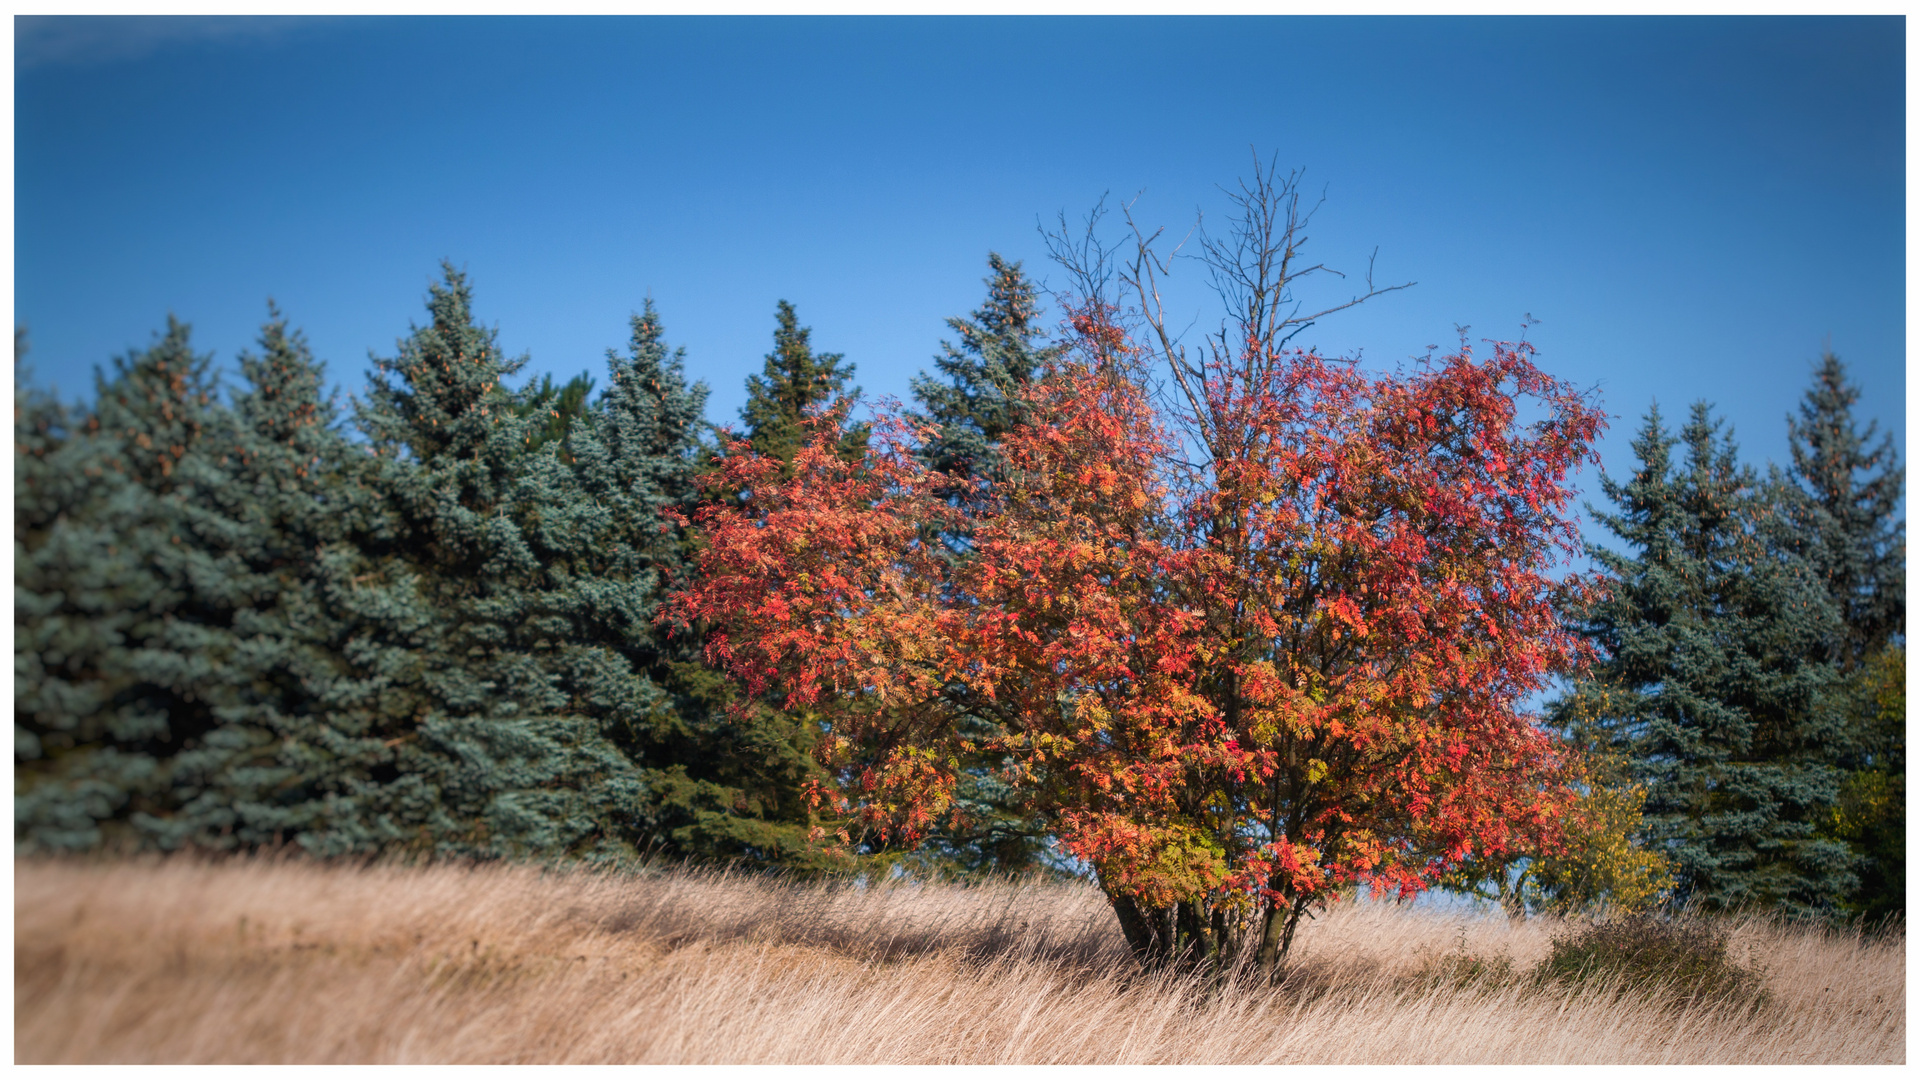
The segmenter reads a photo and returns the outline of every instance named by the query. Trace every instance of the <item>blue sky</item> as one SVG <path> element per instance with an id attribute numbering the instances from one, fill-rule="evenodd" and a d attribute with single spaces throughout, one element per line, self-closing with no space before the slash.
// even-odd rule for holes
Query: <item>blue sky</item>
<path id="1" fill-rule="evenodd" d="M 70 397 L 90 394 L 92 367 L 147 342 L 173 311 L 224 365 L 256 335 L 269 295 L 304 330 L 343 393 L 360 387 L 370 350 L 387 356 L 416 319 L 443 256 L 471 273 L 478 315 L 538 374 L 604 373 L 603 351 L 625 343 L 627 316 L 650 294 L 694 375 L 711 384 L 710 419 L 732 421 L 769 346 L 776 300 L 793 300 L 819 348 L 846 353 L 867 393 L 902 396 L 948 334 L 942 321 L 979 306 L 987 251 L 998 250 L 1057 287 L 1035 224 L 1084 213 L 1107 191 L 1174 233 L 1225 210 L 1219 188 L 1251 170 L 1250 145 L 1326 193 L 1308 252 L 1357 276 L 1377 246 L 1379 279 L 1419 284 L 1316 326 L 1302 341 L 1386 365 L 1458 338 L 1514 337 L 1529 313 L 1542 367 L 1599 393 L 1614 423 L 1601 449 L 1611 471 L 1628 466 L 1627 442 L 1654 397 L 1676 422 L 1696 397 L 1715 401 L 1752 461 L 1786 461 L 1785 423 L 1825 342 L 1843 357 L 1866 396 L 1859 410 L 1905 443 L 1904 25 L 1901 19 L 1133 18 L 443 18 L 15 20 L 15 321 L 29 327 L 32 377 Z M 1196 280 L 1173 295 L 1198 330 L 1217 316 Z"/>

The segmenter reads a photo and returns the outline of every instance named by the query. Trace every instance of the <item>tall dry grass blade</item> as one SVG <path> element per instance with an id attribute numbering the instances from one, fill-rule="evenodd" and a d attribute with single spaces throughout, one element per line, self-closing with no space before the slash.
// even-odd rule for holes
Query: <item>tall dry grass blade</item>
<path id="1" fill-rule="evenodd" d="M 1239 970 L 1214 981 L 1136 973 L 1100 892 L 1090 886 L 1008 882 L 977 886 L 784 882 L 703 869 L 624 875 L 511 866 L 329 865 L 295 860 L 174 858 L 116 862 L 24 861 L 15 863 L 15 1057 L 20 1062 L 1289 1063 L 1895 1063 L 1905 1061 L 1904 940 L 1741 920 L 1730 927 L 1730 950 L 1763 961 L 1772 1001 L 1759 1011 L 1719 1001 L 1664 1006 L 1594 983 L 1555 989 L 1496 974 L 1460 985 L 1432 978 L 1436 957 L 1476 957 L 1487 971 L 1524 972 L 1547 954 L 1555 924 L 1453 915 L 1384 903 L 1344 903 L 1304 929 L 1285 980 L 1273 987 Z"/>

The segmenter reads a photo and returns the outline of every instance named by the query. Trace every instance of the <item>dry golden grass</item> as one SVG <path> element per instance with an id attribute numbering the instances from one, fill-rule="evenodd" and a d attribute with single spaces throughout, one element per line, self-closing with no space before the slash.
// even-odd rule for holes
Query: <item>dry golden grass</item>
<path id="1" fill-rule="evenodd" d="M 1103 898 L 1092 887 L 1051 885 L 853 887 L 785 884 L 714 873 L 546 874 L 521 866 L 356 867 L 276 860 L 173 859 L 121 862 L 15 862 L 15 1059 L 20 1063 L 121 1062 L 1184 1063 L 1904 1063 L 1904 937 L 1876 940 L 1749 921 L 1733 926 L 1732 950 L 1765 963 L 1772 1002 L 1757 1009 L 1720 1004 L 1667 1007 L 1593 987 L 1573 991 L 1513 985 L 1459 989 L 1420 978 L 1421 967 L 1446 952 L 1506 955 L 1522 970 L 1546 954 L 1553 927 L 1362 902 L 1344 904 L 1303 929 L 1286 985 L 1214 987 L 1134 974 Z"/>

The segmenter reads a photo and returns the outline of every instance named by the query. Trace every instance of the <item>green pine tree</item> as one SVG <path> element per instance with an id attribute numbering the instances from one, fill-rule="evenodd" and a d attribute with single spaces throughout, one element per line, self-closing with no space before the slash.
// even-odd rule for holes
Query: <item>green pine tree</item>
<path id="1" fill-rule="evenodd" d="M 555 570 L 552 634 L 567 677 L 586 691 L 581 708 L 606 719 L 615 740 L 640 766 L 644 789 L 639 802 L 647 850 L 671 857 L 807 866 L 819 858 L 805 841 L 810 820 L 802 785 L 820 771 L 809 755 L 813 729 L 797 718 L 766 708 L 733 709 L 725 680 L 701 662 L 702 642 L 694 628 L 678 633 L 656 623 L 661 600 L 692 568 L 694 540 L 684 521 L 702 494 L 697 480 L 714 453 L 702 438 L 707 387 L 686 382 L 683 350 L 667 350 L 658 314 L 650 302 L 634 317 L 628 354 L 608 353 L 608 392 L 574 429 L 569 439 L 570 476 L 555 474 L 541 483 L 548 492 L 576 491 L 569 499 L 581 512 L 550 517 L 556 527 L 542 534 L 543 556 Z"/>
<path id="2" fill-rule="evenodd" d="M 379 731 L 393 756 L 353 798 L 377 841 L 457 854 L 631 856 L 639 785 L 635 769 L 598 720 L 574 710 L 575 697 L 548 663 L 550 582 L 536 545 L 553 507 L 527 478 L 529 463 L 558 454 L 557 443 L 533 450 L 544 424 L 524 407 L 528 394 L 505 385 L 526 363 L 501 354 L 493 333 L 474 323 L 465 276 L 446 265 L 444 283 L 429 290 L 430 322 L 401 342 L 397 357 L 377 359 L 357 419 L 373 453 L 369 480 L 386 512 L 385 518 L 356 539 L 350 587 L 334 599 L 364 627 L 354 637 L 356 663 L 381 692 Z"/>
<path id="3" fill-rule="evenodd" d="M 846 388 L 855 368 L 838 353 L 813 353 L 810 342 L 810 328 L 799 326 L 793 305 L 782 299 L 777 306 L 774 351 L 766 356 L 763 372 L 747 379 L 748 398 L 741 415 L 747 430 L 747 440 L 756 453 L 776 458 L 789 468 L 795 455 L 808 438 L 804 421 L 812 409 L 829 407 L 843 399 L 858 396 L 858 388 Z M 863 454 L 869 432 L 866 424 L 851 425 L 841 442 L 841 452 L 851 460 Z"/>
<path id="4" fill-rule="evenodd" d="M 146 841 L 139 824 L 173 807 L 172 764 L 185 753 L 189 768 L 205 737 L 221 725 L 216 711 L 227 699 L 206 629 L 223 614 L 199 605 L 180 489 L 219 414 L 207 356 L 191 352 L 188 326 L 173 319 L 152 347 L 114 360 L 112 374 L 97 372 L 95 408 L 77 414 L 16 381 L 15 546 L 16 606 L 16 839 L 26 848 L 82 849 L 99 845 L 138 846 Z"/>
<path id="5" fill-rule="evenodd" d="M 1837 616 L 1813 570 L 1787 549 L 1783 495 L 1738 464 L 1734 443 L 1700 403 L 1677 441 L 1686 447 L 1685 464 L 1672 461 L 1675 440 L 1652 409 L 1633 446 L 1639 467 L 1624 485 L 1603 474 L 1601 485 L 1618 512 L 1594 515 L 1628 546 L 1625 554 L 1590 544 L 1589 554 L 1610 579 L 1611 591 L 1576 626 L 1596 645 L 1600 658 L 1587 678 L 1553 706 L 1555 717 L 1588 745 L 1627 760 L 1632 780 L 1647 789 L 1643 820 L 1648 842 L 1672 861 L 1682 898 L 1720 909 L 1749 905 L 1775 907 L 1798 916 L 1833 916 L 1856 883 L 1856 859 L 1843 844 L 1819 835 L 1817 825 L 1838 794 L 1841 776 L 1834 757 L 1845 719 L 1833 705 L 1834 669 L 1812 655 L 1832 631 Z"/>
<path id="6" fill-rule="evenodd" d="M 1021 265 L 990 252 L 987 302 L 967 318 L 950 318 L 946 323 L 959 336 L 959 344 L 942 341 L 942 353 L 934 360 L 944 382 L 923 373 L 911 382 L 912 393 L 924 411 L 920 418 L 939 426 L 938 434 L 923 447 L 922 455 L 929 467 L 958 477 L 991 481 L 999 477 L 998 442 L 1024 418 L 1017 395 L 1062 354 L 1060 346 L 1044 346 L 1046 334 L 1038 322 L 1040 312 L 1036 289 L 1023 274 Z"/>
<path id="7" fill-rule="evenodd" d="M 990 252 L 987 302 L 968 317 L 947 320 L 960 342 L 944 342 L 935 364 L 944 381 L 923 373 L 911 381 L 912 393 L 923 411 L 915 418 L 937 426 L 937 433 L 920 448 L 921 459 L 932 469 L 986 485 L 961 498 L 980 503 L 991 498 L 991 486 L 1002 478 L 999 441 L 1024 419 L 1019 393 L 1059 357 L 1062 348 L 1045 346 L 1037 293 L 1019 265 Z M 970 874 L 1029 871 L 1046 865 L 1049 851 L 1044 823 L 1023 809 L 1018 794 L 999 774 L 1000 762 L 983 758 L 967 764 L 955 796 L 965 813 L 964 826 L 936 828 L 925 846 L 941 869 Z M 967 536 L 940 537 L 951 559 L 968 558 Z M 982 714 L 964 714 L 976 728 L 971 735 L 982 741 L 996 733 Z"/>
<path id="8" fill-rule="evenodd" d="M 1837 799 L 1820 833 L 1845 843 L 1863 860 L 1859 886 L 1849 899 L 1847 910 L 1871 924 L 1905 916 L 1905 652 L 1903 645 L 1892 645 L 1875 653 L 1848 677 L 1846 699 L 1855 728 L 1855 747 Z"/>
<path id="9" fill-rule="evenodd" d="M 1788 417 L 1793 479 L 1797 482 L 1798 546 L 1841 606 L 1843 634 L 1833 648 L 1835 659 L 1850 671 L 1904 633 L 1904 523 L 1898 512 L 1905 474 L 1890 434 L 1872 448 L 1877 422 L 1860 433 L 1851 413 L 1860 391 L 1847 381 L 1844 364 L 1828 351 L 1800 408 L 1800 419 Z"/>
<path id="10" fill-rule="evenodd" d="M 593 378 L 583 372 L 561 385 L 554 384 L 550 374 L 543 374 L 537 383 L 529 387 L 527 398 L 519 408 L 522 415 L 543 418 L 543 425 L 529 449 L 536 449 L 548 443 L 563 441 L 576 422 L 586 413 L 594 386 Z"/>
<path id="11" fill-rule="evenodd" d="M 1791 498 L 1793 548 L 1813 566 L 1842 616 L 1822 654 L 1840 666 L 1846 680 L 1840 697 L 1850 722 L 1843 762 L 1847 770 L 1838 804 L 1832 810 L 1825 834 L 1847 842 L 1864 861 L 1859 887 L 1848 908 L 1872 921 L 1904 911 L 1905 772 L 1904 767 L 1904 693 L 1896 688 L 1904 672 L 1904 523 L 1898 511 L 1905 477 L 1891 435 L 1874 442 L 1877 424 L 1859 432 L 1851 412 L 1860 391 L 1848 382 L 1844 365 L 1830 352 L 1825 354 L 1795 418 L 1788 417 L 1793 469 L 1784 486 Z"/>
<path id="12" fill-rule="evenodd" d="M 767 701 L 736 701 L 732 690 L 709 670 L 680 666 L 682 686 L 705 707 L 684 712 L 674 726 L 655 730 L 653 789 L 667 849 L 776 863 L 795 869 L 826 869 L 831 863 L 805 839 L 811 815 L 799 793 L 818 768 L 809 753 L 820 728 L 805 712 L 788 712 Z M 783 299 L 777 305 L 773 351 L 766 356 L 762 373 L 747 379 L 748 399 L 741 413 L 750 450 L 782 462 L 782 476 L 790 476 L 792 460 L 809 437 L 808 416 L 843 405 L 860 392 L 847 386 L 855 371 L 842 354 L 813 352 L 810 328 L 799 326 L 794 306 Z M 862 423 L 846 425 L 839 443 L 839 454 L 851 461 L 864 456 L 871 428 Z"/>

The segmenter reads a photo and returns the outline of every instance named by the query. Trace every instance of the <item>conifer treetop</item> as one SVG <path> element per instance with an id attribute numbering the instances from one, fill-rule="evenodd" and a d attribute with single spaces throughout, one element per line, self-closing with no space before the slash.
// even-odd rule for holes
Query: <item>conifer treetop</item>
<path id="1" fill-rule="evenodd" d="M 176 467 L 205 432 L 217 391 L 217 380 L 210 374 L 211 354 L 195 354 L 190 347 L 190 325 L 169 314 L 166 332 L 148 349 L 114 358 L 112 375 L 96 370 L 96 405 L 94 413 L 99 432 L 120 443 L 122 466 L 134 477 L 158 490 L 168 487 Z"/>
<path id="2" fill-rule="evenodd" d="M 741 413 L 747 429 L 747 440 L 755 451 L 789 465 L 808 435 L 803 423 L 810 409 L 859 394 L 859 388 L 846 388 L 855 368 L 838 353 L 814 353 L 810 343 L 810 328 L 799 326 L 794 306 L 784 299 L 778 302 L 773 352 L 766 356 L 763 372 L 747 379 L 748 400 Z"/>
<path id="3" fill-rule="evenodd" d="M 996 445 L 1020 422 L 1020 391 L 1061 358 L 1063 346 L 1045 346 L 1046 334 L 1038 322 L 1040 310 L 1036 288 L 1024 274 L 1020 263 L 1007 261 L 997 253 L 990 253 L 987 302 L 967 318 L 949 318 L 946 324 L 958 335 L 959 344 L 944 341 L 935 363 L 946 382 L 921 374 L 911 382 L 912 393 L 925 409 L 925 418 L 942 429 L 923 451 L 929 466 L 952 475 L 993 477 L 1000 467 Z"/>
<path id="4" fill-rule="evenodd" d="M 268 301 L 269 320 L 262 328 L 258 342 L 261 353 L 243 350 L 236 359 L 247 388 L 233 394 L 234 413 L 243 426 L 264 439 L 293 445 L 305 431 L 315 427 L 331 427 L 337 414 L 333 396 L 324 389 L 324 364 L 314 359 L 303 332 L 289 329 L 289 323 L 272 300 Z"/>
<path id="5" fill-rule="evenodd" d="M 603 403 L 621 438 L 631 442 L 635 451 L 649 457 L 682 456 L 697 442 L 709 389 L 704 380 L 688 384 L 685 373 L 685 348 L 667 348 L 663 327 L 652 298 L 647 298 L 641 312 L 631 315 L 628 354 L 624 358 L 610 348 L 606 354 L 611 378 Z"/>
<path id="6" fill-rule="evenodd" d="M 529 358 L 506 358 L 497 344 L 497 332 L 474 323 L 471 311 L 471 291 L 465 275 L 448 262 L 442 262 L 443 282 L 430 285 L 427 304 L 431 320 L 398 343 L 396 357 L 372 357 L 367 407 L 361 410 L 363 425 L 376 448 L 390 454 L 404 447 L 416 460 L 429 461 L 442 456 L 469 457 L 501 444 L 494 430 L 515 403 L 503 380 L 521 372 Z M 530 429 L 518 443 L 521 450 L 532 436 Z M 538 422 L 526 417 L 523 425 L 531 429 Z"/>
<path id="7" fill-rule="evenodd" d="M 1799 409 L 1799 417 L 1788 416 L 1793 481 L 1797 481 L 1802 553 L 1816 566 L 1843 612 L 1846 628 L 1833 652 L 1849 670 L 1904 631 L 1904 524 L 1898 513 L 1905 477 L 1891 433 L 1874 442 L 1879 426 L 1871 420 L 1863 431 L 1858 429 L 1851 411 L 1861 391 L 1849 382 L 1840 358 L 1826 351 Z"/>

